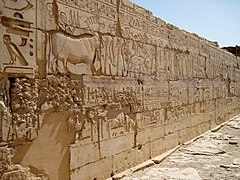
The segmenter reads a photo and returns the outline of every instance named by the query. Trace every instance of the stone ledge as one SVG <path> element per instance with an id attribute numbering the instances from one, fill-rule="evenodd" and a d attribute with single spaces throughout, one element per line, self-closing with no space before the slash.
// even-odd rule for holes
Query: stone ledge
<path id="1" fill-rule="evenodd" d="M 181 147 L 181 145 L 177 146 L 177 147 L 162 154 L 158 156 L 151 159 L 155 164 L 159 164 L 160 163 L 169 156 Z"/>

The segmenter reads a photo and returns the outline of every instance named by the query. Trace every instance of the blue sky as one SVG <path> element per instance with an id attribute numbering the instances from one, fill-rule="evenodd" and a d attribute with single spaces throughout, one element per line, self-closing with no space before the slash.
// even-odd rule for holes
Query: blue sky
<path id="1" fill-rule="evenodd" d="M 195 33 L 209 40 L 214 41 L 218 41 L 220 47 L 225 46 L 231 46 L 240 45 L 240 0 L 129 0 L 151 11 L 156 16 L 162 19 L 167 22 L 187 31 Z"/>

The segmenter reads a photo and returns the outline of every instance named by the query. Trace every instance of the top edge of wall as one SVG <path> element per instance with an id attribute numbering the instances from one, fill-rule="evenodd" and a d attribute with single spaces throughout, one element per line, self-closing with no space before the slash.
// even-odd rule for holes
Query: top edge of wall
<path id="1" fill-rule="evenodd" d="M 211 41 L 203 37 L 202 37 L 195 33 L 191 32 L 189 32 L 174 25 L 165 21 L 162 19 L 158 17 L 153 15 L 153 13 L 149 10 L 139 5 L 134 3 L 129 0 L 121 0 L 121 4 L 120 8 L 122 5 L 126 6 L 139 13 L 142 13 L 142 16 L 146 18 L 146 19 L 151 21 L 163 27 L 165 27 L 172 31 L 174 31 L 178 33 L 183 33 L 187 36 L 185 37 L 191 38 L 200 42 L 209 44 L 211 46 L 215 47 L 220 48 L 218 42 L 216 41 Z"/>

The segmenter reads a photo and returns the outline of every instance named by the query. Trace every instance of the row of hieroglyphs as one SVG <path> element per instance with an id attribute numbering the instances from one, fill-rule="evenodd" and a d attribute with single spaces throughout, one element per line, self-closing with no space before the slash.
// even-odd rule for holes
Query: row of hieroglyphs
<path id="1" fill-rule="evenodd" d="M 120 94 L 113 93 L 113 90 L 109 91 L 98 85 L 98 81 L 94 81 L 95 87 L 89 87 L 82 91 L 85 81 L 78 76 L 73 76 L 79 79 L 79 92 L 75 99 L 71 99 L 69 92 L 65 92 L 68 101 L 62 101 L 62 96 L 59 92 L 68 90 L 58 87 L 59 93 L 53 88 L 51 92 L 47 87 L 51 87 L 56 82 L 43 83 L 46 87 L 38 85 L 35 81 L 28 79 L 16 81 L 12 93 L 18 95 L 11 105 L 11 109 L 17 114 L 13 114 L 12 133 L 4 134 L 4 140 L 27 137 L 31 139 L 36 136 L 41 125 L 41 120 L 37 115 L 41 110 L 46 111 L 52 108 L 67 106 L 72 103 L 77 107 L 71 109 L 81 109 L 73 112 L 74 122 L 79 118 L 79 114 L 89 113 L 87 109 L 95 104 L 107 105 L 114 101 L 112 109 L 121 100 L 110 100 L 122 96 L 129 97 L 131 93 L 138 94 L 138 98 L 134 96 L 132 98 L 137 106 L 128 98 L 124 104 L 131 104 L 131 108 L 137 109 L 135 113 L 155 109 L 159 110 L 155 114 L 159 114 L 163 107 L 182 105 L 194 102 L 209 100 L 227 95 L 235 96 L 239 94 L 238 82 L 239 78 L 239 64 L 234 57 L 224 54 L 219 54 L 218 50 L 208 42 L 189 33 L 183 32 L 171 25 L 167 25 L 159 19 L 152 16 L 150 12 L 136 5 L 123 1 L 70 1 L 66 0 L 32 1 L 25 1 L 2 1 L 1 24 L 1 30 L 2 40 L 0 45 L 3 52 L 1 56 L 1 71 L 9 75 L 17 76 L 46 74 L 42 78 L 52 74 L 80 75 L 85 74 L 99 76 L 99 82 L 104 83 L 100 80 L 102 76 L 136 78 L 139 86 L 136 92 L 135 85 L 124 87 Z M 153 80 L 148 89 L 147 85 L 141 90 L 143 79 Z M 214 80 L 221 83 L 201 82 L 202 79 Z M 95 111 L 103 111 L 101 116 L 107 115 L 106 110 L 99 110 L 95 107 Z M 44 94 L 48 100 L 37 99 Z M 21 113 L 24 108 L 28 109 L 28 114 Z M 5 95 L 8 99 L 10 93 L 6 90 Z M 157 81 L 162 85 L 154 85 Z M 194 81 L 184 82 L 194 78 Z M 139 98 L 142 93 L 145 98 Z M 129 92 L 125 94 L 127 88 Z M 189 96 L 193 98 L 184 98 Z"/>
<path id="2" fill-rule="evenodd" d="M 3 164 L 11 164 L 11 158 L 18 154 L 17 160 L 21 159 L 18 149 L 22 146 L 24 153 L 24 159 L 20 162 L 47 172 L 50 178 L 55 179 L 57 173 L 62 175 L 59 168 L 63 167 L 65 175 L 77 179 L 92 179 L 96 176 L 102 179 L 101 172 L 105 177 L 143 161 L 208 130 L 216 125 L 239 113 L 240 79 L 240 60 L 218 48 L 216 43 L 211 42 L 194 34 L 186 32 L 153 16 L 151 12 L 126 0 L 5 0 L 0 2 L 0 52 L 0 133 L 1 145 L 12 147 L 17 150 L 3 149 L 7 154 L 0 158 L 0 170 L 3 170 L 6 179 L 12 176 L 12 166 Z M 54 173 L 48 166 L 55 155 L 57 155 Z M 51 158 L 39 153 L 39 149 L 50 154 Z M 84 174 L 84 168 L 89 169 Z"/>
<path id="3" fill-rule="evenodd" d="M 10 94 L 12 98 L 10 106 L 12 111 L 12 116 L 7 119 L 4 120 L 5 125 L 5 129 L 1 136 L 4 141 L 19 139 L 26 139 L 31 140 L 36 137 L 40 128 L 45 114 L 56 111 L 69 111 L 71 115 L 69 121 L 69 126 L 71 130 L 76 131 L 76 140 L 89 138 L 97 140 L 97 134 L 93 137 L 81 134 L 84 132 L 91 132 L 86 126 L 92 127 L 93 123 L 96 127 L 104 122 L 109 123 L 108 128 L 112 128 L 119 132 L 110 133 L 109 129 L 105 131 L 108 135 L 107 138 L 129 132 L 129 130 L 120 132 L 117 127 L 124 127 L 126 120 L 134 124 L 137 123 L 139 128 L 146 128 L 152 125 L 163 125 L 171 122 L 172 113 L 182 118 L 186 118 L 190 115 L 196 116 L 196 115 L 222 108 L 227 101 L 221 101 L 226 97 L 235 97 L 240 95 L 239 82 L 231 83 L 223 82 L 219 79 L 214 82 L 208 80 L 196 81 L 181 81 L 168 83 L 161 81 L 154 81 L 146 78 L 143 82 L 133 79 L 126 79 L 118 78 L 113 80 L 110 78 L 92 78 L 86 77 L 82 80 L 73 80 L 59 76 L 55 76 L 44 80 L 29 80 L 25 78 L 17 79 L 11 84 L 12 88 Z M 6 111 L 8 106 L 7 99 L 3 99 L 3 106 L 5 103 Z M 2 92 L 1 96 L 5 97 L 10 92 Z M 210 103 L 214 103 L 212 107 L 207 108 Z M 135 131 L 135 126 L 132 126 L 132 131 Z M 7 112 L 3 112 L 3 115 L 7 116 Z M 102 123 L 97 121 L 103 121 Z"/>
<path id="4" fill-rule="evenodd" d="M 216 51 L 208 45 L 199 45 L 205 41 L 198 43 L 198 38 L 188 33 L 180 33 L 181 31 L 175 27 L 165 24 L 159 19 L 152 16 L 151 13 L 135 5 L 132 7 L 127 5 L 125 1 L 117 2 L 113 1 L 109 2 L 81 1 L 62 1 L 38 1 L 37 3 L 29 1 L 22 2 L 17 1 L 18 6 L 24 8 L 13 8 L 17 5 L 13 3 L 2 2 L 3 10 L 1 17 L 2 24 L 1 29 L 2 39 L 1 48 L 5 53 L 2 54 L 1 71 L 7 73 L 35 74 L 37 76 L 45 77 L 47 73 L 61 72 L 79 74 L 107 75 L 137 77 L 145 74 L 151 76 L 158 77 L 170 71 L 172 79 L 180 78 L 181 79 L 191 77 L 192 73 L 197 77 L 205 76 L 204 71 L 208 67 L 221 65 L 222 63 L 216 56 L 208 57 L 207 54 L 211 51 Z M 153 25 L 159 30 L 154 30 Z M 170 49 L 178 49 L 174 52 Z M 161 32 L 162 29 L 167 32 Z"/>

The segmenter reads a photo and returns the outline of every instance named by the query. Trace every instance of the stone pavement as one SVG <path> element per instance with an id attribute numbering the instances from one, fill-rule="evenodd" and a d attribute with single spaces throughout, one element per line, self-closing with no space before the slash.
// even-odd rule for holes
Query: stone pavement
<path id="1" fill-rule="evenodd" d="M 240 180 L 240 116 L 238 116 L 214 129 L 198 137 L 193 140 L 182 145 L 173 150 L 150 160 L 136 167 L 130 169 L 112 178 L 114 179 L 131 180 Z"/>

